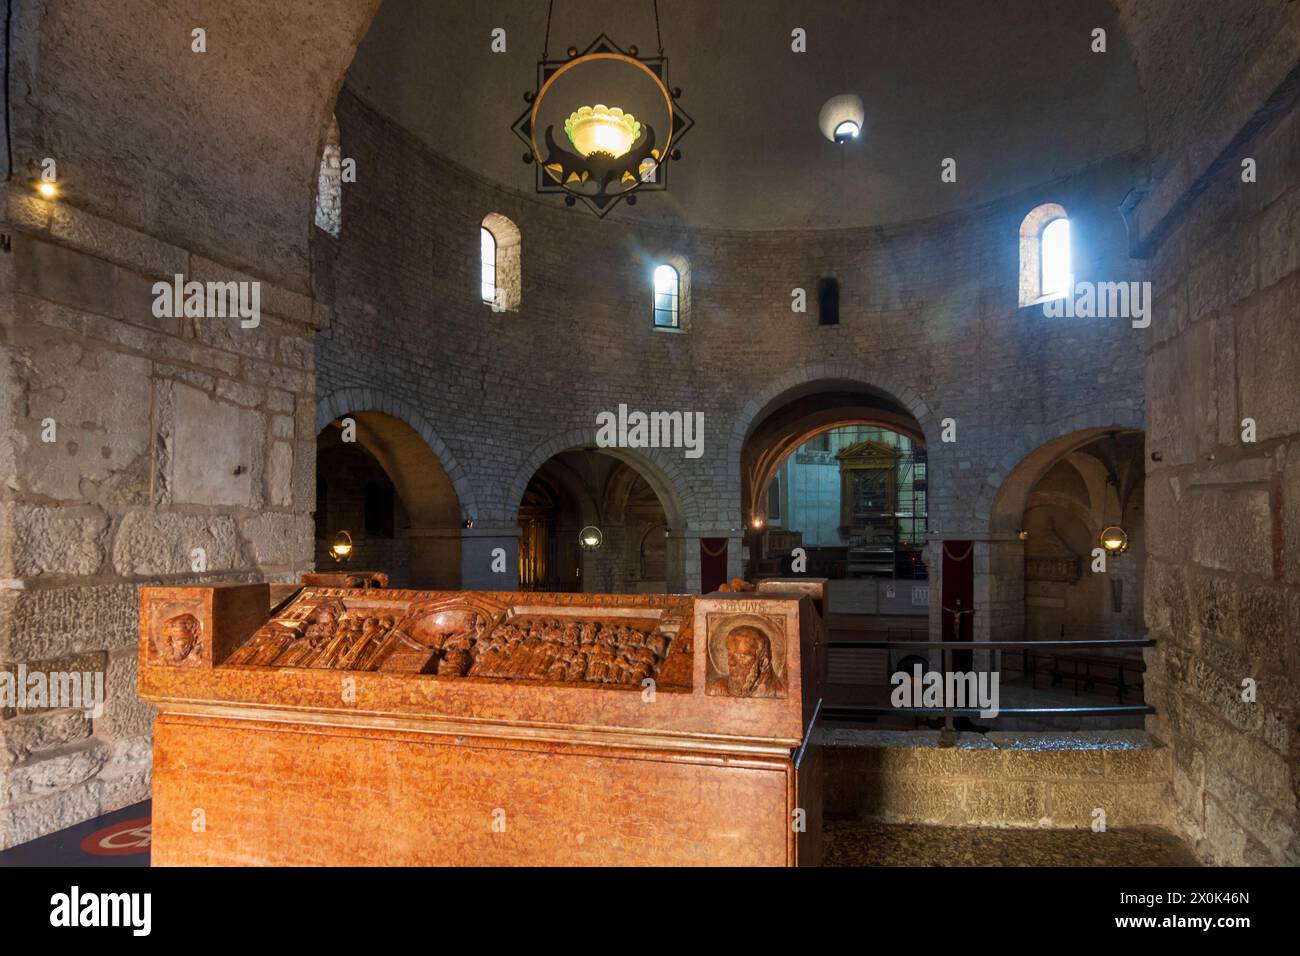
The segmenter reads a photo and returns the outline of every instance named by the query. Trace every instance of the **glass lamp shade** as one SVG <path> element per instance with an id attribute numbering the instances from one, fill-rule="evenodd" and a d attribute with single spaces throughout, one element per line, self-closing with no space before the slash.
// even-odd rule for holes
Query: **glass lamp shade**
<path id="1" fill-rule="evenodd" d="M 632 114 L 625 114 L 621 108 L 599 105 L 585 106 L 572 113 L 564 123 L 565 132 L 579 153 L 585 157 L 600 153 L 617 159 L 629 151 L 640 135 L 641 125 Z"/>
<path id="2" fill-rule="evenodd" d="M 580 547 L 584 550 L 595 550 L 599 548 L 603 541 L 603 535 L 599 528 L 592 526 L 587 526 L 580 531 L 578 537 Z"/>
<path id="3" fill-rule="evenodd" d="M 834 132 L 834 138 L 837 143 L 843 143 L 856 138 L 860 131 L 860 126 L 851 120 L 843 120 L 836 128 Z"/>
<path id="4" fill-rule="evenodd" d="M 840 144 L 850 142 L 858 137 L 864 124 L 865 114 L 862 99 L 854 94 L 842 94 L 831 98 L 823 106 L 819 114 L 818 124 L 823 134 L 832 142 Z"/>
<path id="5" fill-rule="evenodd" d="M 329 553 L 333 560 L 340 563 L 351 560 L 353 544 L 350 534 L 345 530 L 339 532 L 335 537 L 331 545 Z"/>
<path id="6" fill-rule="evenodd" d="M 1109 526 L 1101 532 L 1099 539 L 1103 547 L 1108 554 L 1116 555 L 1123 554 L 1127 549 L 1129 541 L 1127 533 L 1120 526 Z"/>

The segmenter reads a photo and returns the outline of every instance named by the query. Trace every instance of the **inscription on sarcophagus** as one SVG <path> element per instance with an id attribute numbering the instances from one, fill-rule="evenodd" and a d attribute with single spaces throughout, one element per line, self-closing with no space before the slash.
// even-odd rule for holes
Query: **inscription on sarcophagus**
<path id="1" fill-rule="evenodd" d="M 602 607 L 503 605 L 481 595 L 445 596 L 430 601 L 400 599 L 401 592 L 307 588 L 287 608 L 256 631 L 227 661 L 228 665 L 317 668 L 434 675 L 451 678 L 534 681 L 639 688 L 648 678 L 666 690 L 689 689 L 692 648 L 683 615 L 657 609 L 605 611 Z"/>

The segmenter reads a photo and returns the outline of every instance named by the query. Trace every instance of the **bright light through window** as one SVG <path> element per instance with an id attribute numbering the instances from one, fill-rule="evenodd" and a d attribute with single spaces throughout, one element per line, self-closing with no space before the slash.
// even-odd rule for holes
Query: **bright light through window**
<path id="1" fill-rule="evenodd" d="M 1070 293 L 1073 282 L 1071 259 L 1069 219 L 1059 218 L 1051 221 L 1043 228 L 1041 236 L 1041 293 L 1044 298 L 1055 298 L 1066 296 Z"/>
<path id="2" fill-rule="evenodd" d="M 656 326 L 674 327 L 678 326 L 679 275 L 673 267 L 667 264 L 656 267 L 654 274 L 655 297 L 654 310 L 654 321 Z"/>
<path id="3" fill-rule="evenodd" d="M 487 229 L 481 227 L 481 297 L 484 302 L 493 303 L 496 298 L 496 242 L 492 233 Z"/>

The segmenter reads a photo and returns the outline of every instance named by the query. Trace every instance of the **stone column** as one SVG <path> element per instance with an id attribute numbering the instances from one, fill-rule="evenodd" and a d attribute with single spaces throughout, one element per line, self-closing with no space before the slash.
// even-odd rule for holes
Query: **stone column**
<path id="1" fill-rule="evenodd" d="M 494 590 L 509 591 L 518 590 L 519 582 L 518 550 L 521 530 L 517 525 L 505 527 L 477 527 L 460 529 L 460 553 L 461 587 L 466 590 Z M 500 567 L 500 553 L 494 553 L 499 548 L 504 550 L 505 572 L 492 571 L 495 562 Z"/>
<path id="2" fill-rule="evenodd" d="M 462 579 L 462 534 L 465 529 L 457 528 L 411 528 L 407 533 L 410 550 L 408 575 L 411 587 L 417 589 L 460 589 Z"/>

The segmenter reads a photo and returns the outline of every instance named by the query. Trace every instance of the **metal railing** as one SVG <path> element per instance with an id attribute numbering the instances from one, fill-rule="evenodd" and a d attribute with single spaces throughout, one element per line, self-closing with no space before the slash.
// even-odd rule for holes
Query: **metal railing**
<path id="1" fill-rule="evenodd" d="M 992 652 L 995 661 L 989 672 L 1003 672 L 1002 655 L 1004 651 L 1021 651 L 1023 665 L 1022 674 L 1030 676 L 1032 687 L 1037 688 L 1038 660 L 1048 656 L 1038 652 L 1054 650 L 1083 651 L 1102 651 L 1123 648 L 1156 646 L 1155 640 L 1147 638 L 1025 641 L 833 640 L 827 642 L 828 649 L 942 652 L 942 673 L 953 673 L 953 654 L 962 653 L 973 655 L 980 652 Z M 897 707 L 891 704 L 838 704 L 824 706 L 823 719 L 843 721 L 872 720 L 883 715 L 909 715 L 945 718 L 945 726 L 953 730 L 955 718 L 972 718 L 982 714 L 979 707 Z M 1051 657 L 1054 666 L 1044 673 L 1053 674 L 1053 685 L 1064 679 L 1074 681 L 1076 696 L 1079 682 L 1083 682 L 1086 690 L 1098 683 L 1110 683 L 1103 675 L 1092 675 L 1091 667 L 1115 666 L 1119 668 L 1117 683 L 1121 701 L 1124 690 L 1134 687 L 1124 681 L 1124 666 L 1133 668 L 1137 662 L 1120 659 L 1082 658 L 1059 654 Z M 1107 716 L 1138 716 L 1156 713 L 1150 704 L 1121 704 L 1061 707 L 1000 707 L 996 716 L 984 718 L 995 720 L 1002 717 Z M 1060 661 L 1072 662 L 1075 666 L 1069 674 L 1061 674 Z M 1084 674 L 1079 674 L 1077 665 L 1086 664 Z"/>

